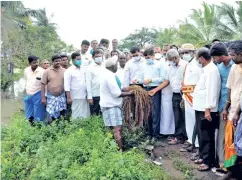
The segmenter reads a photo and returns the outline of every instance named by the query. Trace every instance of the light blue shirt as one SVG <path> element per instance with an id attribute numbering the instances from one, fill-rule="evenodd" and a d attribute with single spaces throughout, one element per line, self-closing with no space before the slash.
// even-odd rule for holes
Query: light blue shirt
<path id="1" fill-rule="evenodd" d="M 151 87 L 158 86 L 164 81 L 165 77 L 165 66 L 160 62 L 156 60 L 153 60 L 154 63 L 153 64 L 149 64 L 146 62 L 145 62 L 143 67 L 144 67 L 142 78 L 139 82 L 139 83 L 143 83 L 144 80 L 150 79 L 153 81 L 147 85 L 143 85 L 146 87 L 149 86 Z"/>
<path id="2" fill-rule="evenodd" d="M 231 68 L 234 63 L 233 60 L 230 60 L 229 65 L 226 67 L 223 62 L 217 65 L 220 75 L 221 79 L 221 88 L 219 104 L 219 108 L 218 109 L 220 113 L 223 109 L 226 103 L 228 91 L 227 86 L 226 88 L 227 81 L 229 74 Z"/>

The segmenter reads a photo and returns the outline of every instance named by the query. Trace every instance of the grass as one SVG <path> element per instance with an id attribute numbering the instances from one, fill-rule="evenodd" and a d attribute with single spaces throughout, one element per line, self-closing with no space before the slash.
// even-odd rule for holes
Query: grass
<path id="1" fill-rule="evenodd" d="M 176 159 L 173 160 L 173 166 L 175 169 L 184 173 L 185 179 L 189 180 L 192 179 L 193 174 L 193 170 L 194 168 L 192 166 L 181 160 L 176 158 Z"/>

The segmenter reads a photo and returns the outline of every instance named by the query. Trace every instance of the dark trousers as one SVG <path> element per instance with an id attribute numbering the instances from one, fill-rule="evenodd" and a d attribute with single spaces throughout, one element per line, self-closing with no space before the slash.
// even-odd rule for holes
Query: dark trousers
<path id="1" fill-rule="evenodd" d="M 199 149 L 200 158 L 203 159 L 204 164 L 209 165 L 207 166 L 212 167 L 214 164 L 215 166 L 215 130 L 217 126 L 218 120 L 218 113 L 214 112 L 211 112 L 212 122 L 207 121 L 209 120 L 204 119 L 205 112 L 203 111 L 195 111 L 196 121 L 197 131 L 198 135 Z"/>
<path id="2" fill-rule="evenodd" d="M 192 146 L 195 147 L 196 138 L 198 134 L 197 124 L 195 123 L 192 137 Z"/>
<path id="3" fill-rule="evenodd" d="M 185 126 L 185 112 L 181 109 L 180 104 L 182 97 L 180 93 L 173 93 L 172 102 L 173 109 L 175 122 L 175 134 L 174 134 L 177 139 L 182 140 L 186 140 L 187 138 Z"/>
<path id="4" fill-rule="evenodd" d="M 155 95 L 151 97 L 153 102 L 152 112 L 149 117 L 148 124 L 148 132 L 151 137 L 155 137 L 159 135 L 160 133 L 160 117 L 161 101 L 161 93 L 160 91 L 155 94 Z M 147 91 L 149 91 L 157 87 L 145 87 L 144 89 Z"/>
<path id="5" fill-rule="evenodd" d="M 93 105 L 90 105 L 90 111 L 91 115 L 101 115 L 101 111 L 99 103 L 100 101 L 100 97 L 93 97 Z"/>

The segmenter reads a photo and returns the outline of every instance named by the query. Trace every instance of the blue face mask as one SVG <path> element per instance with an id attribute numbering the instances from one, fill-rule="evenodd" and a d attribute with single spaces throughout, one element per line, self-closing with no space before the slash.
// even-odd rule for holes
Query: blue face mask
<path id="1" fill-rule="evenodd" d="M 80 59 L 76 60 L 75 59 L 74 64 L 78 67 L 80 67 L 81 63 L 82 65 L 82 60 Z"/>
<path id="2" fill-rule="evenodd" d="M 151 65 L 155 63 L 154 62 L 152 59 L 146 59 L 147 63 L 147 64 Z"/>
<path id="3" fill-rule="evenodd" d="M 102 57 L 98 57 L 93 60 L 97 63 L 101 63 L 102 61 Z"/>

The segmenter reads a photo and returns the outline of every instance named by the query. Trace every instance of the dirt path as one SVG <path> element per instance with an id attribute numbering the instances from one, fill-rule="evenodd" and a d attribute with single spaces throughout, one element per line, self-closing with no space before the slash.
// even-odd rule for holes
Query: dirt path
<path id="1" fill-rule="evenodd" d="M 164 169 L 171 175 L 174 180 L 216 180 L 220 177 L 211 171 L 205 172 L 200 172 L 196 170 L 197 166 L 190 159 L 190 158 L 192 154 L 187 152 L 180 152 L 181 145 L 168 145 L 168 141 L 164 140 L 156 146 L 153 152 L 154 156 L 154 158 L 161 162 Z"/>

